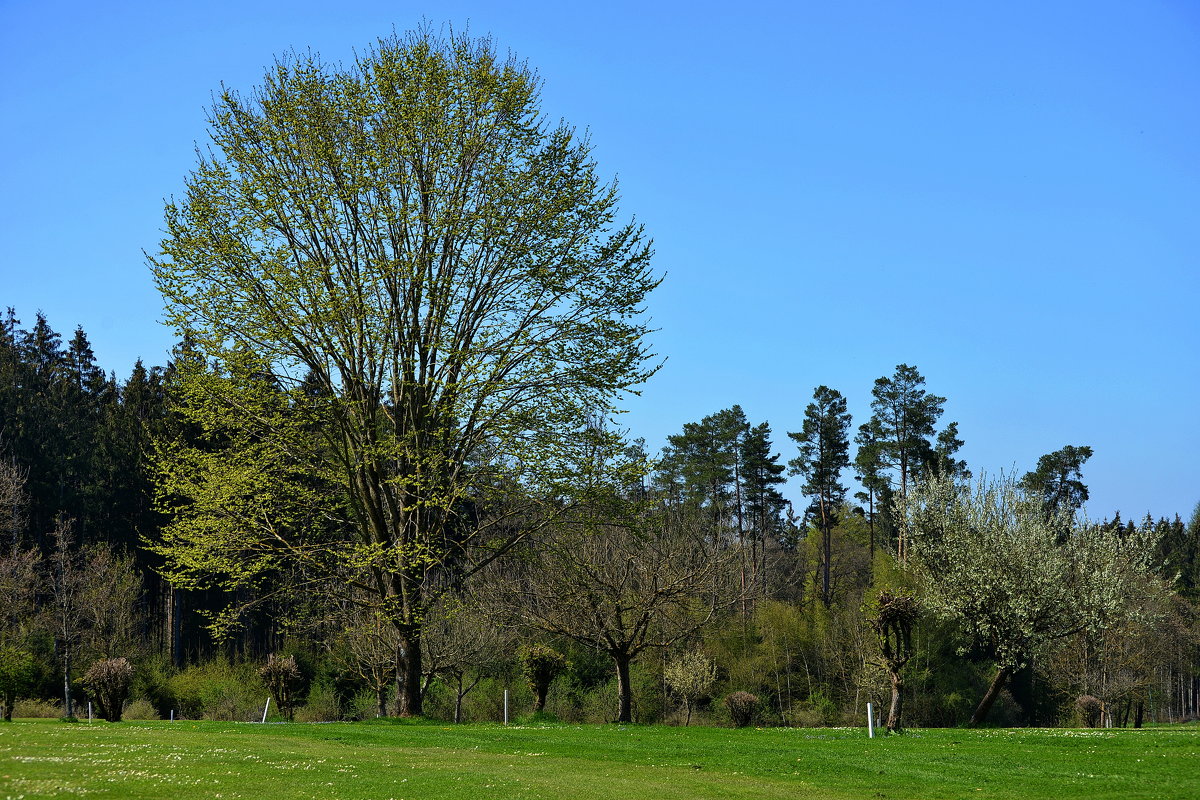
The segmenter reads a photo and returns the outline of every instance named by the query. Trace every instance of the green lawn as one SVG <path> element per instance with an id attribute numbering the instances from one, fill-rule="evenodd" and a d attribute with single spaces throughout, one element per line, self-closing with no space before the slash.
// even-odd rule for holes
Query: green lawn
<path id="1" fill-rule="evenodd" d="M 849 729 L 731 729 L 624 726 L 453 726 L 435 723 L 240 724 L 207 722 L 142 722 L 77 724 L 32 720 L 0 725 L 0 799 L 82 795 L 99 798 L 351 798 L 429 800 L 436 798 L 585 798 L 589 800 L 641 798 L 934 798 L 1200 798 L 1200 730 L 1177 728 L 1135 730 L 919 730 L 900 737 L 867 739 L 864 731 Z"/>

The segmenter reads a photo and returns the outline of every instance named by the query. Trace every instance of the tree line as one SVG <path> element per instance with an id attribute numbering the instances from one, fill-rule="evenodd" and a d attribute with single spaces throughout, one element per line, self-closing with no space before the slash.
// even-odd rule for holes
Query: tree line
<path id="1" fill-rule="evenodd" d="M 972 480 L 965 463 L 955 460 L 957 425 L 938 428 L 944 398 L 927 395 L 919 371 L 902 364 L 873 388 L 872 418 L 858 427 L 853 458 L 846 401 L 836 389 L 818 387 L 790 439 L 796 456 L 784 460 L 767 422 L 752 423 L 737 405 L 687 424 L 652 458 L 641 441 L 609 442 L 604 431 L 592 429 L 592 487 L 546 510 L 514 488 L 488 512 L 510 520 L 505 556 L 437 580 L 422 622 L 423 661 L 417 684 L 423 711 L 461 720 L 491 715 L 501 686 L 528 693 L 531 707 L 550 708 L 567 718 L 656 720 L 729 717 L 713 700 L 739 691 L 753 694 L 760 721 L 830 725 L 861 714 L 868 698 L 886 707 L 894 683 L 912 725 L 984 722 L 994 706 L 996 721 L 1052 723 L 1099 720 L 1100 709 L 1118 722 L 1185 718 L 1195 713 L 1195 605 L 1200 517 L 1077 525 L 1073 515 L 1088 497 L 1082 471 L 1091 449 L 1073 445 L 1046 455 L 1022 479 L 983 491 L 1025 509 L 1020 522 L 962 523 L 952 509 Z M 208 579 L 188 582 L 164 535 L 177 520 L 163 500 L 177 496 L 157 458 L 184 446 L 237 457 L 257 495 L 255 511 L 319 530 L 333 491 L 282 463 L 246 462 L 246 443 L 226 434 L 215 440 L 187 410 L 186 342 L 166 368 L 135 366 L 124 382 L 99 372 L 82 328 L 65 344 L 41 314 L 27 332 L 10 309 L 3 331 L 3 575 L 6 711 L 18 696 L 92 697 L 83 675 L 96 661 L 126 657 L 136 668 L 132 685 L 163 717 L 187 704 L 170 680 L 216 662 L 256 666 L 287 651 L 296 665 L 284 709 L 320 691 L 369 714 L 404 713 L 398 637 L 387 618 L 349 588 L 304 562 L 338 539 L 325 530 L 297 563 L 274 562 L 264 580 L 245 581 L 203 564 Z M 803 503 L 794 504 L 779 491 L 788 473 L 802 476 Z M 238 488 L 221 472 L 223 513 L 236 514 Z M 289 393 L 276 385 L 262 404 L 289 407 Z M 1084 601 L 1100 591 L 1095 573 L 1112 576 L 1103 604 Z M 1038 527 L 1041 539 L 1015 536 L 1013 527 Z M 852 498 L 843 476 L 850 470 L 861 490 Z M 229 713 L 192 700 L 193 713 Z M 929 522 L 931 508 L 958 521 Z M 996 598 L 1029 595 L 1013 608 Z M 964 543 L 961 531 L 980 531 L 981 539 Z"/>

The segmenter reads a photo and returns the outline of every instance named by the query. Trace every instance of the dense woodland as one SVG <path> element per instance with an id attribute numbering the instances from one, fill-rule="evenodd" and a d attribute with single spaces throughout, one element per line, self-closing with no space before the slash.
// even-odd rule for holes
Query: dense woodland
<path id="1" fill-rule="evenodd" d="M 1138 725 L 1195 718 L 1200 710 L 1199 519 L 1110 520 L 1090 526 L 1147 545 L 1146 569 L 1097 620 L 1068 620 L 1052 631 L 981 623 L 1000 600 L 956 610 L 948 566 L 920 544 L 921 515 L 940 505 L 928 486 L 972 484 L 969 466 L 957 458 L 959 426 L 941 421 L 944 399 L 926 392 L 918 370 L 902 364 L 870 388 L 873 416 L 855 426 L 840 392 L 821 386 L 781 437 L 735 405 L 688 424 L 657 454 L 630 440 L 608 455 L 607 482 L 546 509 L 511 484 L 462 512 L 476 521 L 490 516 L 504 548 L 471 550 L 475 564 L 434 565 L 423 625 L 419 688 L 424 715 L 465 721 L 499 719 L 504 689 L 510 690 L 515 714 L 544 713 L 564 720 L 693 723 L 756 719 L 760 724 L 835 725 L 862 719 L 867 701 L 887 707 L 895 677 L 908 726 L 960 725 L 970 721 L 1001 670 L 1005 679 L 978 723 Z M 124 658 L 133 666 L 127 714 L 245 719 L 258 715 L 269 690 L 288 717 L 317 720 L 401 713 L 396 634 L 327 571 L 281 562 L 249 582 L 174 557 L 164 547 L 178 518 L 177 474 L 160 464 L 167 447 L 211 451 L 223 446 L 192 412 L 179 364 L 216 375 L 181 346 L 165 368 L 135 364 L 124 379 L 100 371 L 83 328 L 65 340 L 40 313 L 26 329 L 10 308 L 0 328 L 0 509 L 5 533 L 0 551 L 0 684 L 8 713 L 81 713 L 75 703 L 100 697 L 85 675 L 98 660 Z M 1012 489 L 1041 504 L 1049 524 L 1070 518 L 1088 496 L 1082 469 L 1091 449 L 1071 445 L 1048 455 Z M 305 507 L 286 511 L 289 524 L 323 528 L 337 524 L 338 492 L 317 474 L 263 468 L 262 491 Z M 1068 566 L 1066 605 L 1078 606 L 1096 574 L 1122 568 L 1082 549 Z M 966 577 L 976 583 L 1035 582 L 1023 553 L 1000 551 L 1017 568 L 1015 577 L 980 554 L 972 557 L 992 578 Z M 282 412 L 303 417 L 290 390 L 268 383 Z M 802 475 L 804 497 L 783 497 L 784 474 Z M 1084 536 L 1074 521 L 1062 522 L 1059 550 Z"/>

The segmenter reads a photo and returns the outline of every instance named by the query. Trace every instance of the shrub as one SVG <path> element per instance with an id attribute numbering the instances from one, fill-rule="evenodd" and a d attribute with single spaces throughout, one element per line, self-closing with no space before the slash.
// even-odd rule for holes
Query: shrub
<path id="1" fill-rule="evenodd" d="M 1096 728 L 1100 720 L 1102 709 L 1102 705 L 1098 698 L 1088 694 L 1085 694 L 1078 697 L 1075 702 L 1077 714 L 1082 727 Z"/>
<path id="2" fill-rule="evenodd" d="M 14 716 L 21 718 L 39 718 L 50 719 L 62 717 L 62 709 L 59 701 L 31 698 L 15 701 Z"/>
<path id="3" fill-rule="evenodd" d="M 340 704 L 332 685 L 321 683 L 314 686 L 309 693 L 307 703 L 295 711 L 295 719 L 301 722 L 330 722 L 339 720 L 341 716 Z"/>
<path id="4" fill-rule="evenodd" d="M 278 657 L 274 654 L 270 654 L 265 665 L 260 668 L 259 673 L 270 692 L 280 713 L 290 722 L 293 718 L 293 710 L 297 695 L 303 689 L 303 677 L 294 656 Z"/>
<path id="5" fill-rule="evenodd" d="M 533 713 L 544 711 L 546 698 L 551 682 L 569 667 L 566 657 L 561 653 L 545 645 L 534 644 L 521 647 L 518 653 L 523 675 L 534 696 Z"/>
<path id="6" fill-rule="evenodd" d="M 123 711 L 123 718 L 127 720 L 141 721 L 152 720 L 160 720 L 161 716 L 152 702 L 142 698 L 138 698 L 127 703 Z"/>
<path id="7" fill-rule="evenodd" d="M 728 695 L 725 699 L 725 703 L 729 711 L 734 725 L 738 727 L 745 727 L 751 724 L 758 710 L 759 698 L 755 695 L 741 690 Z"/>
<path id="8" fill-rule="evenodd" d="M 354 721 L 360 721 L 376 718 L 378 711 L 378 699 L 374 689 L 366 688 L 360 690 L 350 697 L 346 705 L 345 712 L 347 719 Z"/>
<path id="9" fill-rule="evenodd" d="M 0 647 L 0 702 L 3 706 L 3 718 L 6 722 L 12 720 L 17 695 L 28 691 L 35 676 L 35 664 L 32 654 L 24 649 L 10 646 Z"/>
<path id="10" fill-rule="evenodd" d="M 268 692 L 253 665 L 231 663 L 220 659 L 187 668 L 167 679 L 163 698 L 169 709 L 177 710 L 177 719 L 197 719 L 202 718 L 220 721 L 259 721 Z"/>
<path id="11" fill-rule="evenodd" d="M 100 715 L 110 722 L 120 722 L 124 704 L 128 696 L 130 683 L 133 677 L 133 668 L 126 659 L 122 658 L 102 659 L 95 661 L 83 677 L 83 682 L 97 706 Z"/>

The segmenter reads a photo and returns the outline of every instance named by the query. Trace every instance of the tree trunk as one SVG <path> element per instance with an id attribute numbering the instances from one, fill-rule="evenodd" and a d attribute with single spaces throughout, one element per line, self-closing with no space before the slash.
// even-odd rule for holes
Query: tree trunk
<path id="1" fill-rule="evenodd" d="M 386 683 L 381 683 L 376 686 L 377 714 L 378 718 L 386 717 L 387 713 L 387 687 Z"/>
<path id="2" fill-rule="evenodd" d="M 15 692 L 10 692 L 5 694 L 4 698 L 4 713 L 3 718 L 5 722 L 12 722 L 13 711 L 15 703 Z"/>
<path id="3" fill-rule="evenodd" d="M 888 733 L 899 733 L 902 729 L 902 697 L 903 681 L 898 671 L 894 671 L 890 674 L 892 690 L 890 707 L 886 727 Z"/>
<path id="4" fill-rule="evenodd" d="M 831 539 L 824 495 L 820 494 L 818 500 L 820 515 L 820 529 L 822 536 L 820 552 L 821 552 L 821 598 L 827 609 L 831 606 L 830 585 L 830 549 Z"/>
<path id="5" fill-rule="evenodd" d="M 1011 671 L 1008 667 L 1002 667 L 997 673 L 973 714 L 969 723 L 969 727 L 975 727 L 981 724 L 1008 681 Z"/>
<path id="6" fill-rule="evenodd" d="M 548 693 L 549 683 L 539 681 L 534 690 L 534 698 L 533 713 L 540 713 L 544 711 L 546 697 Z"/>
<path id="7" fill-rule="evenodd" d="M 1144 701 L 1137 700 L 1134 716 L 1134 728 L 1138 729 L 1142 728 L 1144 715 Z"/>
<path id="8" fill-rule="evenodd" d="M 632 723 L 632 690 L 630 680 L 630 667 L 631 657 L 626 653 L 610 653 L 616 665 L 618 684 L 619 705 L 617 723 Z"/>
<path id="9" fill-rule="evenodd" d="M 73 699 L 71 691 L 70 679 L 71 671 L 71 656 L 69 644 L 64 644 L 64 654 L 63 658 L 64 668 L 64 700 L 65 716 L 69 717 L 73 716 Z"/>
<path id="10" fill-rule="evenodd" d="M 397 649 L 397 716 L 402 717 L 423 716 L 422 668 L 420 635 L 418 631 L 402 630 L 399 637 L 400 643 Z"/>

